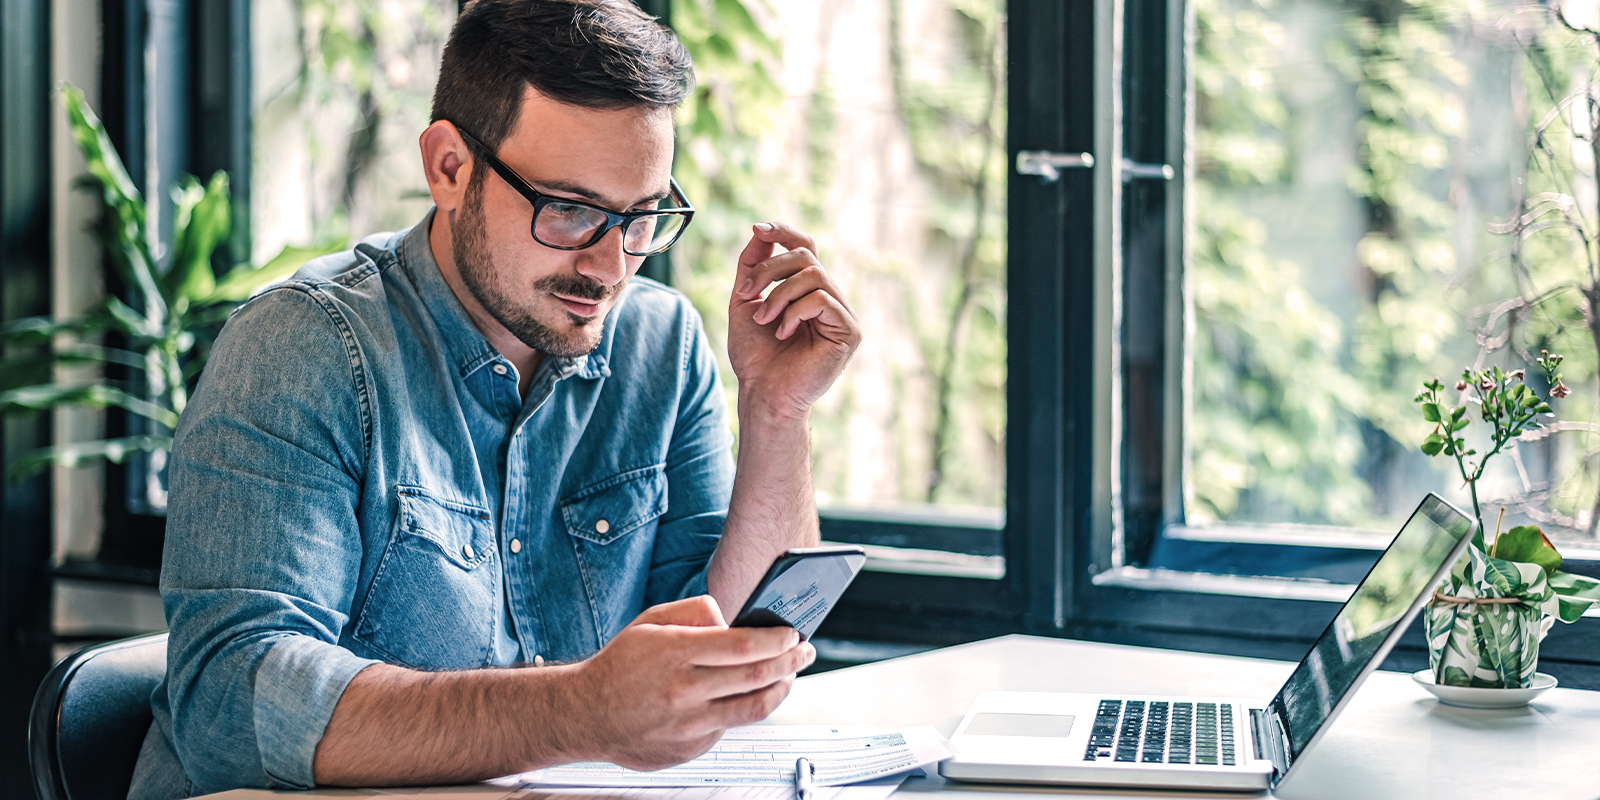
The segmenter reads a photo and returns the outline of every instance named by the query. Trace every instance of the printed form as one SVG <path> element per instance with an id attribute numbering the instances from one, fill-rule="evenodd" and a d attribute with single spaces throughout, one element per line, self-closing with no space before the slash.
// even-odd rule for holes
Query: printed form
<path id="1" fill-rule="evenodd" d="M 907 772 L 951 757 L 947 741 L 929 726 L 892 730 L 863 726 L 747 726 L 730 729 L 710 751 L 684 764 L 651 772 L 639 772 L 603 762 L 583 762 L 534 771 L 496 780 L 499 785 L 609 787 L 685 787 L 733 785 L 794 787 L 796 759 L 805 757 L 815 764 L 815 783 L 820 787 L 843 786 Z"/>

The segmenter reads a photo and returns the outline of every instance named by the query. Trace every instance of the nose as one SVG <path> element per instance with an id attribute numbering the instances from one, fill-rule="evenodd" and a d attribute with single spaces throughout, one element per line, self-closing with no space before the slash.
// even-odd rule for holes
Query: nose
<path id="1" fill-rule="evenodd" d="M 579 252 L 577 267 L 579 273 L 604 286 L 616 285 L 637 268 L 642 261 L 642 257 L 630 256 L 623 251 L 623 230 L 619 226 L 606 232 L 599 241 Z"/>

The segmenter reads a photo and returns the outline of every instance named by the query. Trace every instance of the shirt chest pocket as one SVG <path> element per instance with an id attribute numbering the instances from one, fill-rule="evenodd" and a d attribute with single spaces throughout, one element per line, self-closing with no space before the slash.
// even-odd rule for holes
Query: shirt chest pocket
<path id="1" fill-rule="evenodd" d="M 667 511 L 667 480 L 660 465 L 619 474 L 573 493 L 561 503 L 560 515 L 569 537 L 590 607 L 597 639 L 594 647 L 602 646 L 641 610 L 651 570 L 657 520 Z"/>
<path id="2" fill-rule="evenodd" d="M 657 465 L 623 473 L 579 490 L 562 502 L 561 513 L 563 522 L 569 534 L 597 545 L 608 545 L 624 536 L 653 522 L 667 511 L 667 482 L 662 467 Z"/>
<path id="3" fill-rule="evenodd" d="M 493 521 L 486 510 L 472 505 L 443 500 L 418 487 L 397 487 L 397 510 L 392 533 L 359 614 L 354 633 L 367 644 L 408 666 L 430 669 L 468 668 L 486 664 L 491 649 L 500 602 Z"/>

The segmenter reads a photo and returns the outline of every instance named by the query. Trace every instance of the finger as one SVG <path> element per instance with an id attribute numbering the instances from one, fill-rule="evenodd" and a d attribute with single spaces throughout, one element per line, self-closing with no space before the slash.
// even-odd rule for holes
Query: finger
<path id="1" fill-rule="evenodd" d="M 719 698 L 743 694 L 763 688 L 796 674 L 815 661 L 815 648 L 808 642 L 802 642 L 798 645 L 774 658 L 742 665 L 715 667 L 702 667 L 699 672 L 712 687 L 710 696 Z"/>
<path id="2" fill-rule="evenodd" d="M 723 628 L 727 626 L 718 605 L 710 595 L 701 595 L 654 606 L 643 611 L 631 624 L 647 624 Z"/>
<path id="3" fill-rule="evenodd" d="M 780 340 L 787 340 L 798 330 L 801 324 L 814 319 L 824 330 L 817 332 L 828 339 L 848 344 L 858 341 L 860 336 L 859 328 L 853 316 L 836 298 L 826 292 L 814 291 L 789 306 L 782 314 L 775 336 Z"/>
<path id="4" fill-rule="evenodd" d="M 752 227 L 752 236 L 739 255 L 734 283 L 736 297 L 741 295 L 752 268 L 772 257 L 776 249 L 775 243 L 761 238 L 762 226 L 770 223 L 759 223 Z"/>
<path id="5" fill-rule="evenodd" d="M 742 627 L 724 629 L 702 628 L 683 628 L 678 630 L 681 645 L 686 649 L 688 663 L 708 667 L 748 664 L 774 658 L 795 647 L 800 641 L 799 634 L 791 628 L 783 627 L 762 628 Z"/>
<path id="6" fill-rule="evenodd" d="M 753 318 L 758 324 L 765 325 L 778 317 L 789 304 L 815 291 L 821 291 L 834 295 L 837 300 L 841 291 L 829 277 L 825 269 L 819 265 L 812 265 L 798 272 L 777 285 L 764 299 L 754 313 Z"/>
<path id="7" fill-rule="evenodd" d="M 759 722 L 772 714 L 787 696 L 793 686 L 794 677 L 787 677 L 767 687 L 741 695 L 718 699 L 711 704 L 728 727 Z"/>
<path id="8" fill-rule="evenodd" d="M 756 298 L 772 283 L 785 280 L 807 268 L 820 265 L 813 252 L 807 249 L 801 248 L 769 258 L 746 270 L 744 278 L 738 285 L 735 292 L 736 296 L 746 299 Z"/>
<path id="9" fill-rule="evenodd" d="M 753 229 L 755 237 L 761 241 L 778 245 L 788 250 L 794 250 L 803 248 L 815 253 L 817 249 L 815 239 L 805 232 L 786 223 L 774 221 L 756 224 Z"/>

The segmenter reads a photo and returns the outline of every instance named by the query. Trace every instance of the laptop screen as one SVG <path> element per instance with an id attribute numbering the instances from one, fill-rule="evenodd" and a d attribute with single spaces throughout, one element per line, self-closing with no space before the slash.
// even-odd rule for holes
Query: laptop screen
<path id="1" fill-rule="evenodd" d="M 1453 562 L 1458 547 L 1473 531 L 1470 519 L 1431 493 L 1414 513 L 1273 700 L 1288 739 L 1290 765 L 1296 761 L 1321 728 L 1339 708 L 1369 667 L 1382 656 L 1402 631 L 1396 628 L 1409 620 L 1423 596 Z"/>

